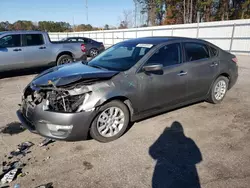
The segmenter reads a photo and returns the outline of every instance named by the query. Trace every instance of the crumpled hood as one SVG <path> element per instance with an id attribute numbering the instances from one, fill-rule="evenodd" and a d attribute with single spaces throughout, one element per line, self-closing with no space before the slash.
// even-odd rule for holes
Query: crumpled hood
<path id="1" fill-rule="evenodd" d="M 65 85 L 81 80 L 93 79 L 98 78 L 110 78 L 116 74 L 120 72 L 116 71 L 106 70 L 96 68 L 86 65 L 85 65 L 81 62 L 77 62 L 79 63 L 75 63 L 57 66 L 49 69 L 36 76 L 31 82 L 33 86 L 45 86 L 50 85 L 49 82 L 51 82 L 56 86 L 61 86 Z"/>

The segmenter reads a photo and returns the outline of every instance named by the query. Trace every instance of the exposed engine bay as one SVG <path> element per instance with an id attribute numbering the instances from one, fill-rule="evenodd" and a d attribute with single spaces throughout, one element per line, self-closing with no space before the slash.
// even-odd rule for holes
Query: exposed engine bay
<path id="1" fill-rule="evenodd" d="M 87 100 L 90 95 L 92 91 L 89 89 L 88 85 L 90 85 L 100 80 L 98 79 L 89 79 L 91 80 L 86 80 L 79 83 L 71 84 L 66 86 L 56 87 L 51 81 L 48 86 L 36 86 L 32 85 L 32 83 L 25 89 L 24 94 L 24 99 L 26 103 L 27 101 L 30 105 L 35 106 L 41 103 L 43 103 L 43 110 L 45 110 L 57 112 L 79 112 L 83 110 L 82 106 L 86 100 Z"/>

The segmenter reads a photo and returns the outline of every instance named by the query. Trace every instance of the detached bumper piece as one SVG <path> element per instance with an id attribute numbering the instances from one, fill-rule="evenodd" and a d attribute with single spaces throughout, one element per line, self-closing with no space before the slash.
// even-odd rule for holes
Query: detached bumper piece
<path id="1" fill-rule="evenodd" d="M 88 135 L 89 128 L 93 119 L 95 115 L 93 111 L 74 113 L 67 113 L 55 112 L 43 110 L 42 103 L 34 107 L 29 106 L 31 105 L 26 105 L 16 112 L 19 119 L 22 123 L 24 127 L 26 127 L 29 131 L 33 133 L 37 133 L 45 137 L 60 140 L 74 141 L 87 139 Z"/>

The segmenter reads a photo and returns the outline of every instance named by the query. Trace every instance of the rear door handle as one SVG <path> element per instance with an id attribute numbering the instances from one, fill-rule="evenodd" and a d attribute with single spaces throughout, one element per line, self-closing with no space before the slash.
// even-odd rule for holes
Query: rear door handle
<path id="1" fill-rule="evenodd" d="M 187 72 L 182 71 L 176 75 L 181 76 L 187 75 Z"/>
<path id="2" fill-rule="evenodd" d="M 13 49 L 13 51 L 23 51 L 20 49 Z"/>
<path id="3" fill-rule="evenodd" d="M 209 65 L 212 67 L 218 66 L 218 63 L 217 62 L 213 62 L 213 63 Z"/>
<path id="4" fill-rule="evenodd" d="M 46 47 L 39 47 L 39 49 L 46 49 Z"/>

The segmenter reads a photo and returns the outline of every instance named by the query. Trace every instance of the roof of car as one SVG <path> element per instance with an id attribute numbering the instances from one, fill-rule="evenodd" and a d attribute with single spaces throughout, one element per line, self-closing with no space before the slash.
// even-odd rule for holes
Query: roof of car
<path id="1" fill-rule="evenodd" d="M 187 39 L 189 40 L 200 41 L 204 41 L 202 40 L 193 38 L 181 37 L 165 36 L 156 36 L 152 37 L 146 37 L 131 39 L 124 41 L 125 42 L 131 42 L 142 43 L 155 44 L 155 45 L 166 42 L 172 40 L 176 40 L 180 39 L 187 40 Z"/>

